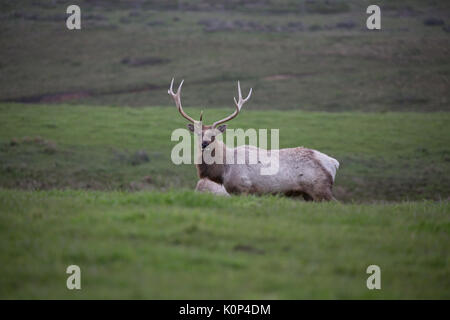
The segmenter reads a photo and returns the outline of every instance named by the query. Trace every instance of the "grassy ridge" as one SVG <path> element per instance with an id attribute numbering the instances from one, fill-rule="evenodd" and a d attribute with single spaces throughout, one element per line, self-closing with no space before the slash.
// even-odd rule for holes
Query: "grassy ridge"
<path id="1" fill-rule="evenodd" d="M 0 280 L 0 298 L 146 298 L 150 299 L 179 298 L 289 299 L 310 298 L 449 298 L 449 202 L 426 202 L 367 205 L 342 205 L 334 203 L 313 204 L 272 197 L 234 197 L 228 199 L 190 192 L 137 193 L 66 191 L 32 192 L 0 190 L 0 258 L 3 262 Z M 71 264 L 78 264 L 82 271 L 82 290 L 76 292 L 67 290 L 65 268 Z M 382 272 L 382 291 L 369 291 L 366 287 L 366 267 L 372 264 L 380 265 Z"/>
<path id="2" fill-rule="evenodd" d="M 171 149 L 177 142 L 170 141 L 172 130 L 186 127 L 185 121 L 177 112 L 175 107 L 125 108 L 49 105 L 31 106 L 3 103 L 0 107 L 0 186 L 33 190 L 55 188 L 67 188 L 141 190 L 166 190 L 175 187 L 193 189 L 197 180 L 194 165 L 174 165 L 170 159 Z M 427 199 L 446 199 L 450 194 L 450 181 L 448 175 L 450 168 L 450 141 L 447 126 L 450 119 L 448 114 L 385 113 L 381 114 L 349 113 L 314 113 L 295 111 L 244 111 L 229 124 L 229 128 L 280 128 L 280 147 L 304 146 L 317 149 L 338 159 L 342 165 L 337 174 L 335 193 L 339 200 L 347 201 Z M 228 109 L 208 109 L 205 113 L 206 123 L 230 113 Z M 185 107 L 193 115 L 201 113 L 199 109 Z M 144 157 L 140 157 L 140 151 L 144 152 Z"/>
<path id="3" fill-rule="evenodd" d="M 172 77 L 184 78 L 191 87 L 183 99 L 186 105 L 221 107 L 231 105 L 237 79 L 256 90 L 248 109 L 289 109 L 339 111 L 449 111 L 449 80 L 450 73 L 448 23 L 449 2 L 443 1 L 377 1 L 382 9 L 382 32 L 369 32 L 366 28 L 366 9 L 372 2 L 359 0 L 337 1 L 252 1 L 78 1 L 82 11 L 82 31 L 68 31 L 65 26 L 67 1 L 53 1 L 50 6 L 44 1 L 21 0 L 1 2 L 0 55 L 0 101 L 57 102 L 92 105 L 164 106 L 168 101 L 164 90 Z M 426 24 L 427 19 L 438 21 L 437 25 Z"/>

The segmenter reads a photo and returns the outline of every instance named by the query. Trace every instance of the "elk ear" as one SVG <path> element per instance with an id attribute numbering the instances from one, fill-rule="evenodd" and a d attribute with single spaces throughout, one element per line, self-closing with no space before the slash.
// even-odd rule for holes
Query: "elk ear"
<path id="1" fill-rule="evenodd" d="M 190 123 L 187 125 L 188 130 L 194 133 L 194 125 Z"/>
<path id="2" fill-rule="evenodd" d="M 217 129 L 222 133 L 224 133 L 227 127 L 227 126 L 225 123 L 224 125 L 220 125 Z"/>

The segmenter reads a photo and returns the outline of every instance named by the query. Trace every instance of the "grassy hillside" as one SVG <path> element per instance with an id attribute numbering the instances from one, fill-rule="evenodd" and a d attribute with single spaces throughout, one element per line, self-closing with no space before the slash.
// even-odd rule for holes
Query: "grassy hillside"
<path id="1" fill-rule="evenodd" d="M 0 110 L 0 187 L 34 190 L 56 188 L 116 190 L 166 190 L 172 188 L 194 189 L 197 180 L 194 165 L 174 165 L 170 159 L 171 149 L 177 142 L 169 141 L 174 128 L 186 128 L 186 122 L 178 113 L 175 107 L 126 108 L 49 105 L 34 106 L 11 104 L 2 104 Z M 317 149 L 338 159 L 341 164 L 335 184 L 335 195 L 339 200 L 348 201 L 435 199 L 448 199 L 450 192 L 450 137 L 447 130 L 450 117 L 447 113 L 422 114 L 408 113 L 314 113 L 295 111 L 253 111 L 243 110 L 239 117 L 229 123 L 229 128 L 280 128 L 280 147 L 304 146 Z M 207 122 L 228 114 L 230 109 L 215 109 L 204 112 Z M 187 107 L 187 112 L 198 115 L 201 110 Z"/>
<path id="2" fill-rule="evenodd" d="M 0 3 L 0 101 L 31 102 L 61 102 L 92 105 L 143 106 L 166 105 L 168 100 L 164 90 L 173 76 L 185 79 L 190 88 L 184 99 L 186 105 L 226 107 L 231 105 L 237 79 L 256 90 L 248 109 L 289 109 L 339 111 L 449 111 L 450 39 L 450 3 L 446 1 L 404 1 L 381 0 L 376 2 L 382 8 L 382 30 L 369 32 L 366 27 L 368 0 L 269 1 L 265 0 L 183 1 L 138 0 L 134 1 L 109 1 L 95 0 L 77 1 L 82 11 L 82 30 L 69 32 L 65 25 L 67 1 L 9 0 Z"/>
<path id="3" fill-rule="evenodd" d="M 313 204 L 272 197 L 234 197 L 228 199 L 191 192 L 135 193 L 68 191 L 30 192 L 1 190 L 0 195 L 0 259 L 2 263 L 0 281 L 0 298 L 139 298 L 156 299 L 179 298 L 227 299 L 374 298 L 450 298 L 449 265 L 449 202 L 412 202 L 395 204 L 343 205 L 332 203 Z M 80 291 L 66 290 L 66 267 L 71 264 L 80 265 L 82 281 Z M 382 290 L 369 291 L 366 287 L 366 267 L 372 264 L 380 265 Z"/>

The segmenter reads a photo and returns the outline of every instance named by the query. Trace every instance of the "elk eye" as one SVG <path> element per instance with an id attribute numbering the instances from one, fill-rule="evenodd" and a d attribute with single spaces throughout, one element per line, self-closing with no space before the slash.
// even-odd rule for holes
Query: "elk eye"
<path id="1" fill-rule="evenodd" d="M 215 140 L 215 136 L 212 136 L 211 138 L 211 142 L 213 142 Z"/>

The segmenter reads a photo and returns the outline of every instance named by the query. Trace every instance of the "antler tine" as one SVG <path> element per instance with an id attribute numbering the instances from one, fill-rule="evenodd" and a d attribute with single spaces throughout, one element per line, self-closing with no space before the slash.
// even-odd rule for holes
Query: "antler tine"
<path id="1" fill-rule="evenodd" d="M 218 125 L 228 121 L 236 117 L 239 113 L 244 103 L 248 101 L 248 100 L 251 96 L 252 92 L 252 87 L 250 90 L 248 96 L 244 99 L 242 98 L 242 94 L 239 80 L 238 83 L 238 91 L 239 101 L 236 100 L 236 97 L 234 97 L 234 101 L 236 106 L 236 110 L 229 116 L 221 120 L 215 122 L 213 125 L 214 128 Z"/>
<path id="2" fill-rule="evenodd" d="M 242 100 L 242 96 L 240 84 L 240 82 L 238 79 L 238 90 L 239 100 Z"/>
<path id="3" fill-rule="evenodd" d="M 171 82 L 170 89 L 169 87 L 168 94 L 172 96 L 174 100 L 178 110 L 182 116 L 192 123 L 195 123 L 195 120 L 186 114 L 183 109 L 181 103 L 181 97 L 180 99 L 181 90 L 184 80 L 182 80 L 180 84 L 176 93 L 173 92 L 173 89 L 174 77 Z"/>
<path id="4" fill-rule="evenodd" d="M 235 97 L 234 96 L 234 101 L 236 105 L 239 109 L 240 110 L 243 104 L 248 101 L 248 100 L 251 96 L 252 92 L 252 88 L 250 88 L 248 96 L 244 99 L 243 100 L 240 86 L 240 82 L 238 80 L 238 88 L 239 100 L 239 104 Z"/>
<path id="5" fill-rule="evenodd" d="M 168 89 L 168 94 L 171 95 L 173 95 L 173 89 L 172 91 L 173 87 L 174 78 L 172 78 L 169 90 Z"/>

